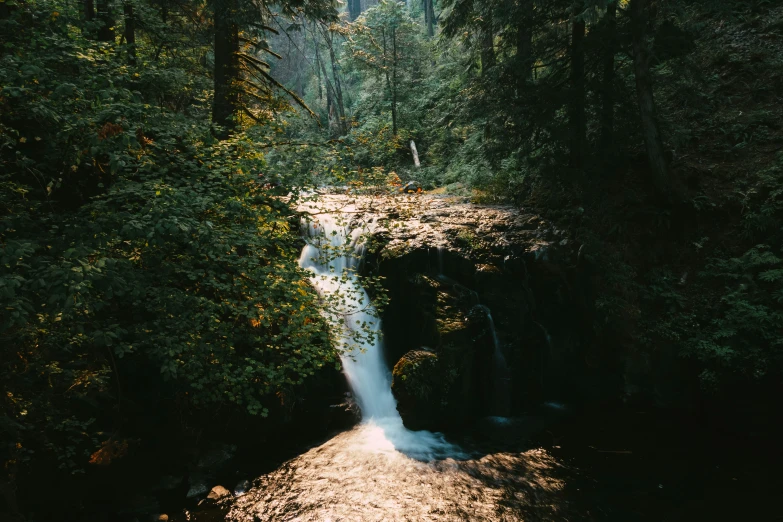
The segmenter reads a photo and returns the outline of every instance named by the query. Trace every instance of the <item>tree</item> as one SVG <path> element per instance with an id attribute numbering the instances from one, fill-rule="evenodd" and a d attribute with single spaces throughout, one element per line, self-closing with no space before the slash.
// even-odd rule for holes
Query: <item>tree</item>
<path id="1" fill-rule="evenodd" d="M 221 138 L 227 138 L 236 126 L 235 120 L 239 107 L 239 92 L 238 88 L 239 76 L 238 56 L 239 52 L 239 30 L 237 22 L 238 11 L 237 0 L 212 0 L 212 7 L 214 23 L 214 97 L 212 115 L 212 123 L 218 126 L 217 136 Z"/>
<path id="2" fill-rule="evenodd" d="M 659 127 L 650 71 L 650 53 L 647 40 L 649 17 L 649 9 L 648 0 L 631 0 L 630 10 L 634 68 L 638 107 L 640 115 L 643 134 L 650 166 L 651 181 L 657 193 L 664 198 L 670 198 L 671 183 Z"/>
<path id="3" fill-rule="evenodd" d="M 585 52 L 584 45 L 586 26 L 584 14 L 581 10 L 582 2 L 577 2 L 573 7 L 573 12 L 571 24 L 572 30 L 570 56 L 571 60 L 570 77 L 571 90 L 570 95 L 569 117 L 570 139 L 570 167 L 579 168 L 583 167 L 586 145 L 586 132 L 587 128 L 586 113 L 585 66 Z"/>
<path id="4" fill-rule="evenodd" d="M 114 23 L 110 0 L 97 0 L 97 17 L 100 24 L 97 36 L 99 41 L 108 42 L 115 42 Z"/>
<path id="5" fill-rule="evenodd" d="M 604 44 L 603 59 L 603 73 L 601 89 L 601 110 L 600 123 L 601 127 L 600 150 L 607 156 L 613 148 L 614 138 L 614 108 L 615 104 L 614 89 L 615 67 L 615 55 L 617 51 L 617 23 L 616 19 L 617 5 L 615 1 L 609 1 L 603 21 Z"/>
<path id="6" fill-rule="evenodd" d="M 128 55 L 129 61 L 132 65 L 136 65 L 136 22 L 132 0 L 125 0 L 123 4 L 124 18 L 124 22 L 125 26 L 123 35 L 128 49 Z"/>
<path id="7" fill-rule="evenodd" d="M 402 83 L 412 75 L 414 61 L 417 57 L 419 31 L 402 3 L 388 0 L 382 0 L 378 5 L 366 11 L 353 25 L 348 35 L 347 44 L 354 62 L 359 68 L 377 77 L 382 78 L 386 100 L 389 104 L 391 114 L 392 134 L 396 136 L 399 130 L 399 105 Z"/>

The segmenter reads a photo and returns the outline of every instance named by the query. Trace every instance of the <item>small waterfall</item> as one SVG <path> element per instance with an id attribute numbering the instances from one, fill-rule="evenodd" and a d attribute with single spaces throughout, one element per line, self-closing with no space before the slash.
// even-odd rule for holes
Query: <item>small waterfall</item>
<path id="1" fill-rule="evenodd" d="M 391 373 L 384 362 L 380 319 L 356 273 L 365 251 L 365 236 L 371 232 L 372 224 L 351 228 L 340 214 L 326 214 L 306 223 L 304 229 L 307 242 L 300 256 L 299 265 L 313 273 L 309 280 L 326 303 L 325 316 L 336 334 L 344 373 L 362 411 L 363 422 L 376 428 L 368 442 L 379 450 L 396 450 L 418 459 L 427 460 L 442 456 L 459 454 L 456 448 L 446 442 L 442 435 L 425 431 L 414 432 L 406 429 L 396 408 L 396 402 L 391 391 Z"/>
<path id="2" fill-rule="evenodd" d="M 487 306 L 483 305 L 477 305 L 486 315 L 488 325 L 492 336 L 494 348 L 493 356 L 494 372 L 494 413 L 498 415 L 505 416 L 510 413 L 511 374 L 501 347 L 491 312 Z"/>

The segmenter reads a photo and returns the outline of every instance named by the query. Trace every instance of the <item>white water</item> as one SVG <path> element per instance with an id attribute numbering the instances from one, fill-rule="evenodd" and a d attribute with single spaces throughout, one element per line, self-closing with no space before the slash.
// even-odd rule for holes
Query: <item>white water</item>
<path id="1" fill-rule="evenodd" d="M 491 312 L 489 308 L 484 305 L 478 305 L 485 313 L 493 341 L 494 379 L 495 387 L 494 391 L 495 395 L 493 409 L 503 416 L 508 415 L 510 410 L 511 374 L 501 347 Z"/>
<path id="2" fill-rule="evenodd" d="M 336 337 L 344 372 L 362 413 L 363 423 L 367 425 L 363 433 L 366 448 L 381 451 L 398 451 L 415 458 L 427 460 L 447 456 L 456 456 L 460 453 L 439 434 L 425 431 L 410 431 L 404 427 L 391 390 L 391 374 L 384 361 L 380 318 L 355 273 L 364 255 L 366 235 L 372 231 L 372 224 L 351 227 L 347 222 L 344 214 L 320 214 L 306 224 L 305 231 L 307 241 L 299 260 L 300 266 L 312 272 L 311 282 L 327 305 L 325 314 Z"/>

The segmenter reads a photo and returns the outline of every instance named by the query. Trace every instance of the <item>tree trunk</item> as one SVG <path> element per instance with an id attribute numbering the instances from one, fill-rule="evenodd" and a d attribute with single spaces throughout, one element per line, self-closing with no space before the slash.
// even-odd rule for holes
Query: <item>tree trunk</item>
<path id="1" fill-rule="evenodd" d="M 313 30 L 316 62 L 316 69 L 318 84 L 318 94 L 319 100 L 323 100 L 323 93 L 321 73 L 322 63 L 321 63 L 317 36 L 314 26 Z"/>
<path id="2" fill-rule="evenodd" d="M 532 80 L 532 49 L 533 7 L 533 0 L 523 0 L 522 10 L 517 29 L 517 66 L 519 70 L 519 77 L 523 85 Z"/>
<path id="3" fill-rule="evenodd" d="M 94 0 L 84 0 L 84 15 L 85 21 L 90 22 L 95 19 L 95 9 Z"/>
<path id="4" fill-rule="evenodd" d="M 630 6 L 634 69 L 635 75 L 638 104 L 646 148 L 650 165 L 652 182 L 658 195 L 670 198 L 671 183 L 658 123 L 649 64 L 650 56 L 646 43 L 647 23 L 647 0 L 632 0 Z"/>
<path id="5" fill-rule="evenodd" d="M 571 70 L 571 99 L 569 119 L 570 135 L 570 166 L 576 168 L 582 168 L 584 164 L 586 133 L 586 121 L 585 106 L 586 102 L 585 85 L 585 58 L 584 54 L 585 20 L 576 18 L 577 12 L 575 16 L 572 25 Z"/>
<path id="6" fill-rule="evenodd" d="M 128 0 L 126 0 L 123 5 L 124 15 L 124 25 L 125 23 L 124 35 L 128 49 L 128 58 L 130 64 L 135 65 L 136 63 L 136 49 L 135 26 L 135 17 L 132 3 Z"/>
<path id="7" fill-rule="evenodd" d="M 486 74 L 489 69 L 495 65 L 494 36 L 492 20 L 492 10 L 488 7 L 484 7 L 484 18 L 481 29 L 481 47 L 482 75 Z"/>
<path id="8" fill-rule="evenodd" d="M 334 82 L 334 87 L 335 100 L 337 108 L 337 115 L 339 119 L 339 126 L 340 135 L 343 136 L 347 134 L 347 121 L 345 113 L 342 87 L 338 71 L 336 58 L 333 45 L 332 35 L 325 29 L 323 29 L 324 37 L 327 43 L 330 57 L 331 66 Z"/>
<path id="9" fill-rule="evenodd" d="M 114 24 L 110 7 L 109 0 L 98 0 L 97 3 L 98 10 L 97 14 L 100 23 L 100 27 L 98 31 L 98 40 L 104 42 L 115 42 Z"/>
<path id="10" fill-rule="evenodd" d="M 325 65 L 317 54 L 317 60 L 326 85 L 327 109 L 327 121 L 330 129 L 330 133 L 334 137 L 339 137 L 342 132 L 342 128 L 339 123 L 339 116 L 335 115 L 334 109 L 336 96 L 335 90 L 333 85 L 329 78 Z M 336 134 L 333 131 L 332 121 L 338 121 L 337 130 Z"/>
<path id="11" fill-rule="evenodd" d="M 617 24 L 616 20 L 617 6 L 616 2 L 611 2 L 607 7 L 605 18 L 605 34 L 604 38 L 605 46 L 603 65 L 603 75 L 601 97 L 601 114 L 600 118 L 601 128 L 600 149 L 605 156 L 611 155 L 614 139 L 613 133 L 614 129 L 614 106 L 615 102 L 614 93 L 615 63 L 615 55 L 617 47 Z"/>
<path id="12" fill-rule="evenodd" d="M 216 132 L 216 136 L 221 139 L 227 138 L 236 127 L 235 116 L 238 110 L 239 102 L 237 83 L 239 75 L 239 69 L 237 61 L 237 54 L 239 49 L 238 28 L 233 18 L 234 12 L 235 0 L 214 0 L 214 96 L 212 116 L 212 123 L 220 127 Z"/>
<path id="13" fill-rule="evenodd" d="M 434 0 L 423 0 L 424 4 L 423 6 L 425 15 L 425 23 L 427 30 L 427 34 L 429 37 L 433 37 L 435 33 L 434 32 L 435 19 L 434 8 Z"/>
<path id="14" fill-rule="evenodd" d="M 397 52 L 396 29 L 393 25 L 391 28 L 392 54 L 392 111 L 393 135 L 397 136 L 397 123 L 398 119 L 397 110 Z"/>

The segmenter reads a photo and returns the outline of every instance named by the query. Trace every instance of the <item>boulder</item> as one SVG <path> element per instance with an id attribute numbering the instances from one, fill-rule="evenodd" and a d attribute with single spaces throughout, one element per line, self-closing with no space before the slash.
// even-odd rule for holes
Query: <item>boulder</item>
<path id="1" fill-rule="evenodd" d="M 442 418 L 450 387 L 454 380 L 455 373 L 440 362 L 437 354 L 423 349 L 409 351 L 394 366 L 393 373 L 392 390 L 398 402 L 397 408 L 407 428 L 414 430 L 432 428 L 438 426 Z"/>
<path id="2" fill-rule="evenodd" d="M 227 489 L 220 485 L 216 485 L 218 486 L 213 487 L 207 497 L 208 500 L 218 501 L 227 497 L 231 497 L 231 492 Z"/>

